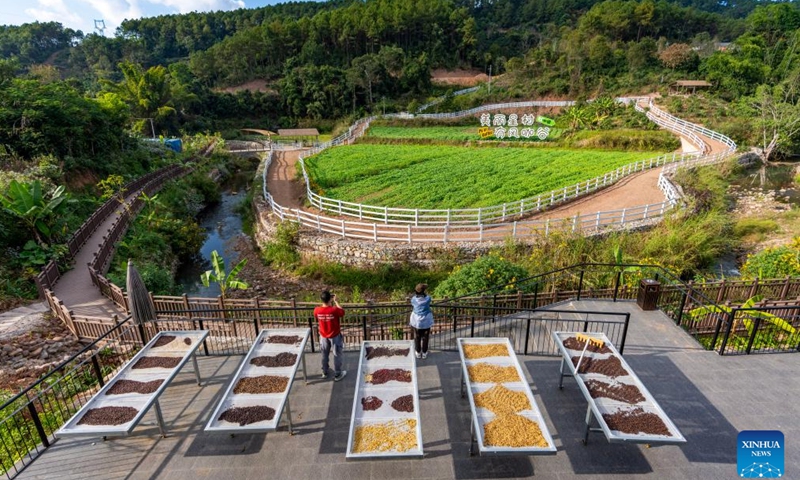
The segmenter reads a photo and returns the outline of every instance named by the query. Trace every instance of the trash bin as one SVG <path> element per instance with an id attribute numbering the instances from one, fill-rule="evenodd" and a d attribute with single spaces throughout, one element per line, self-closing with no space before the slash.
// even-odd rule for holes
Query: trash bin
<path id="1" fill-rule="evenodd" d="M 643 311 L 656 310 L 658 301 L 660 294 L 660 282 L 656 280 L 648 279 L 641 280 L 637 297 L 637 304 Z"/>

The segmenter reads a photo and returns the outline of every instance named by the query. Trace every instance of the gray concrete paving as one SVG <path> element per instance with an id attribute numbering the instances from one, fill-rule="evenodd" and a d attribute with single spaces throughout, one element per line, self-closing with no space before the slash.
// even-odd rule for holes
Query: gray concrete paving
<path id="1" fill-rule="evenodd" d="M 587 447 L 581 444 L 586 403 L 572 379 L 565 379 L 565 389 L 557 389 L 559 358 L 520 356 L 558 448 L 558 455 L 546 457 L 469 457 L 469 406 L 459 395 L 459 364 L 456 352 L 435 352 L 418 366 L 425 459 L 345 462 L 346 445 L 356 377 L 350 374 L 343 382 L 322 381 L 311 376 L 311 384 L 305 386 L 300 375 L 290 395 L 297 434 L 292 437 L 283 431 L 262 435 L 204 435 L 203 427 L 241 357 L 201 357 L 199 362 L 206 384 L 197 388 L 191 368 L 180 374 L 161 398 L 169 436 L 160 439 L 153 414 L 149 412 L 130 437 L 103 441 L 99 439 L 60 439 L 18 477 L 22 479 L 89 478 L 154 479 L 345 478 L 349 479 L 484 478 L 644 478 L 719 479 L 736 477 L 736 434 L 743 429 L 781 429 L 786 436 L 786 478 L 800 478 L 800 403 L 796 401 L 800 388 L 794 372 L 800 358 L 793 354 L 723 357 L 704 350 L 660 312 L 641 312 L 634 303 L 574 302 L 567 307 L 590 310 L 629 311 L 633 314 L 624 356 L 687 439 L 686 445 L 653 447 L 607 443 L 602 434 L 593 434 Z M 346 355 L 346 368 L 355 369 L 358 361 L 355 353 Z M 310 374 L 317 371 L 318 356 L 311 354 L 308 360 Z"/>

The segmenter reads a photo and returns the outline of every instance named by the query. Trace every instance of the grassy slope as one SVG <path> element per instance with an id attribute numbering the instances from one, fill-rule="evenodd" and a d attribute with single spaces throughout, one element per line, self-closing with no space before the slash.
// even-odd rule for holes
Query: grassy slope
<path id="1" fill-rule="evenodd" d="M 478 132 L 479 127 L 475 126 L 446 126 L 412 127 L 378 126 L 372 126 L 369 131 L 368 136 L 377 138 L 400 139 L 427 139 L 461 141 L 478 141 L 482 140 Z M 507 138 L 502 141 L 515 141 L 526 142 L 539 141 L 535 138 L 525 139 L 523 138 Z M 553 129 L 550 135 L 550 139 L 558 138 L 561 135 L 562 131 L 558 129 Z M 500 141 L 492 138 L 488 140 Z"/>
<path id="2" fill-rule="evenodd" d="M 514 201 L 587 180 L 637 160 L 654 157 L 655 153 L 636 153 L 587 150 L 506 148 L 475 148 L 448 146 L 381 145 L 352 145 L 328 150 L 308 160 L 306 164 L 312 178 L 324 195 L 347 201 L 410 208 L 464 208 L 488 206 Z"/>

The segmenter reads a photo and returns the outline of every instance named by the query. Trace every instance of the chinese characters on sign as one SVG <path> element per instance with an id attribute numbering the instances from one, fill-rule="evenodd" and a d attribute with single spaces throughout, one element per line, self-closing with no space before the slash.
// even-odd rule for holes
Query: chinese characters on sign
<path id="1" fill-rule="evenodd" d="M 493 136 L 498 139 L 513 138 L 521 138 L 528 139 L 534 137 L 544 141 L 549 135 L 551 131 L 551 127 L 555 126 L 555 121 L 549 118 L 541 116 L 535 116 L 532 114 L 524 114 L 520 117 L 516 114 L 512 114 L 506 115 L 501 113 L 492 115 L 488 113 L 485 113 L 480 116 L 481 127 L 479 130 L 479 134 L 482 139 L 489 138 Z M 535 122 L 544 125 L 536 127 Z M 518 128 L 520 124 L 525 128 Z"/>

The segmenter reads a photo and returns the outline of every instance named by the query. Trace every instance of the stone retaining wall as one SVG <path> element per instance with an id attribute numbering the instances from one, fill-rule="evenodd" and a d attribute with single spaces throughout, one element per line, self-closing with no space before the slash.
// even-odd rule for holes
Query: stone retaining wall
<path id="1" fill-rule="evenodd" d="M 393 264 L 406 263 L 423 266 L 429 266 L 443 259 L 454 259 L 458 261 L 468 261 L 488 252 L 493 247 L 500 246 L 502 242 L 485 242 L 411 243 L 363 241 L 339 237 L 329 234 L 323 234 L 307 229 L 302 229 L 298 242 L 298 251 L 304 258 L 313 257 L 321 257 L 329 261 L 355 266 L 373 266 L 383 264 Z M 264 201 L 256 200 L 254 203 L 257 220 L 255 226 L 255 234 L 258 245 L 262 245 L 272 239 L 279 221 Z"/>

